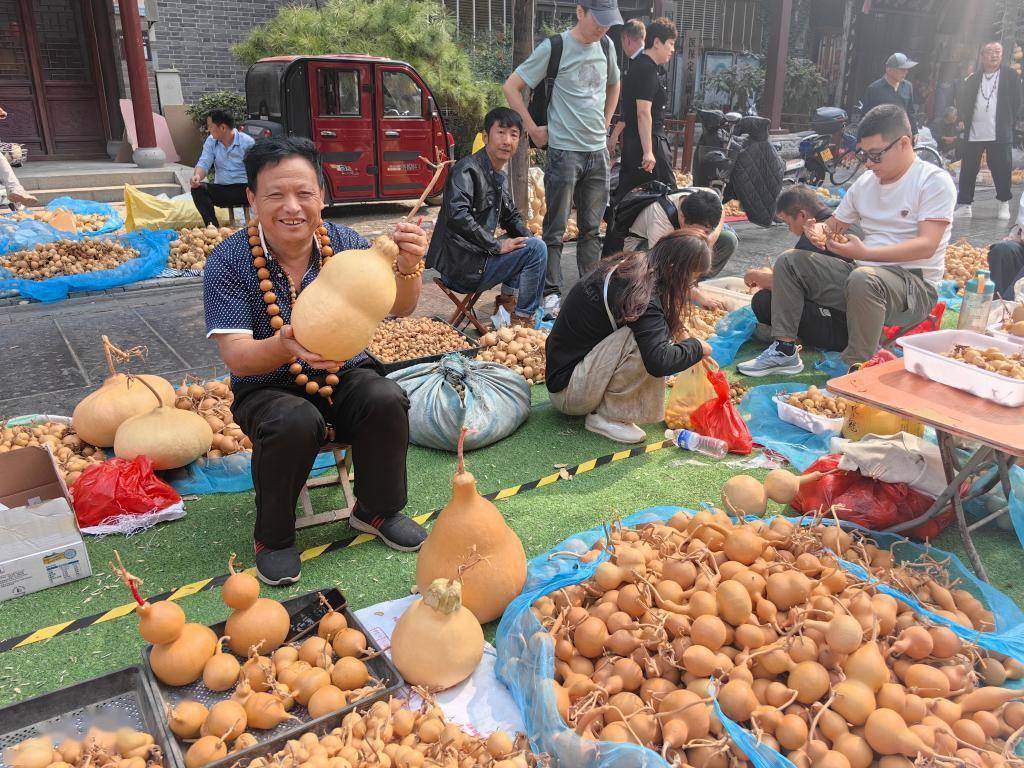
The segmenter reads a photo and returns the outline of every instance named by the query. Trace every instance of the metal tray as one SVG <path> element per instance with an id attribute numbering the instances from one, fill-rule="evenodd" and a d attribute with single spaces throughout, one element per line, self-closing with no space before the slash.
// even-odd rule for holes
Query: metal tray
<path id="1" fill-rule="evenodd" d="M 453 350 L 433 355 L 387 363 L 381 360 L 367 349 L 367 354 L 382 367 L 385 373 L 390 373 L 410 367 L 418 364 L 438 361 L 445 355 L 454 352 L 472 358 L 477 356 L 481 349 L 477 340 L 457 329 L 445 320 L 435 316 L 430 318 L 453 329 L 472 346 L 462 350 Z"/>
<path id="2" fill-rule="evenodd" d="M 125 726 L 150 734 L 163 753 L 165 767 L 172 768 L 176 765 L 171 746 L 173 735 L 166 726 L 166 721 L 159 703 L 159 697 L 149 679 L 139 667 L 129 667 L 96 678 L 26 700 L 0 709 L 0 766 L 4 765 L 2 751 L 29 738 L 50 735 L 58 744 L 62 738 L 81 738 L 93 725 L 110 731 Z"/>
<path id="3" fill-rule="evenodd" d="M 366 637 L 370 651 L 382 650 L 372 636 L 347 607 L 347 601 L 339 590 L 333 588 L 313 591 L 281 602 L 292 617 L 288 640 L 300 635 L 309 637 L 309 631 L 328 610 L 320 603 L 318 595 L 322 594 L 332 608 L 344 614 L 349 626 L 360 630 Z M 157 680 L 150 666 L 151 644 L 143 649 L 144 667 L 162 708 L 175 706 L 183 700 L 194 699 L 209 707 L 218 702 L 230 698 L 232 691 L 212 692 L 200 680 L 187 686 L 177 687 L 167 686 Z M 251 730 L 259 743 L 252 747 L 229 755 L 227 764 L 243 757 L 254 757 L 264 743 L 280 738 L 290 739 L 340 714 L 336 713 L 313 720 L 304 706 L 296 703 L 290 713 L 299 719 L 289 720 L 270 730 Z M 384 688 L 339 711 L 342 716 L 356 706 L 377 701 L 390 696 L 404 685 L 404 681 L 388 657 L 383 653 L 366 663 L 371 676 L 382 681 Z M 184 754 L 188 747 L 171 733 L 170 754 L 177 765 L 184 766 Z M 220 637 L 224 634 L 225 621 L 209 627 Z"/>

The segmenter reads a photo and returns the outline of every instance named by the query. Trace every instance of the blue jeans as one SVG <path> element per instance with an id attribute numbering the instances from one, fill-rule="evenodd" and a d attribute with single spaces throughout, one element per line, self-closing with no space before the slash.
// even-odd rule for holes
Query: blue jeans
<path id="1" fill-rule="evenodd" d="M 544 241 L 536 237 L 530 237 L 522 248 L 497 256 L 488 256 L 485 262 L 483 278 L 477 287 L 460 286 L 456 279 L 445 277 L 451 280 L 450 288 L 464 293 L 491 288 L 501 283 L 503 293 L 510 294 L 517 288 L 519 292 L 516 307 L 516 313 L 523 316 L 531 316 L 539 306 L 543 295 L 545 273 L 548 256 Z"/>
<path id="2" fill-rule="evenodd" d="M 543 223 L 543 237 L 548 253 L 545 294 L 561 294 L 563 290 L 561 260 L 564 235 L 571 210 L 575 205 L 579 232 L 577 247 L 577 265 L 581 279 L 598 262 L 600 255 L 599 229 L 608 201 L 610 162 L 606 148 L 592 153 L 548 148 L 548 168 L 544 175 L 546 211 Z"/>

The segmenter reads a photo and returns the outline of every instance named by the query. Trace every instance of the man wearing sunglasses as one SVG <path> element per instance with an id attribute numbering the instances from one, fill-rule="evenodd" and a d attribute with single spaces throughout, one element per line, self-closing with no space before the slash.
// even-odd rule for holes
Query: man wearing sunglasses
<path id="1" fill-rule="evenodd" d="M 847 313 L 848 342 L 840 357 L 849 367 L 870 359 L 877 350 L 884 325 L 911 327 L 925 320 L 937 301 L 937 284 L 942 280 L 957 191 L 948 172 L 915 157 L 909 119 L 902 108 L 887 103 L 870 110 L 858 125 L 858 158 L 870 169 L 852 185 L 832 218 L 823 224 L 828 250 L 840 258 L 795 249 L 780 255 L 774 270 L 771 314 L 773 343 L 758 357 L 737 366 L 741 373 L 752 376 L 799 373 L 804 368 L 796 342 L 801 315 L 806 302 Z M 864 232 L 863 240 L 847 232 L 851 225 L 858 225 Z"/>

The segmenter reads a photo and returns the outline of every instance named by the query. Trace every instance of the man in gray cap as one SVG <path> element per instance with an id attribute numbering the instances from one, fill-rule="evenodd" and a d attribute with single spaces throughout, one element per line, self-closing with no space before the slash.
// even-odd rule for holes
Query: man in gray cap
<path id="1" fill-rule="evenodd" d="M 915 109 L 912 83 L 906 79 L 910 69 L 916 66 L 917 62 L 911 60 L 906 54 L 898 52 L 892 54 L 886 61 L 885 75 L 869 85 L 863 98 L 863 114 L 867 114 L 872 108 L 881 104 L 893 104 L 902 107 L 909 117 L 913 135 L 916 136 L 918 130 L 915 120 Z"/>
<path id="2" fill-rule="evenodd" d="M 614 44 L 605 36 L 610 27 L 622 23 L 616 0 L 581 0 L 576 7 L 576 24 L 571 29 L 542 41 L 530 56 L 506 80 L 502 88 L 510 107 L 520 114 L 529 137 L 536 146 L 548 148 L 548 167 L 545 173 L 545 193 L 547 208 L 543 224 L 543 238 L 548 250 L 548 259 L 544 306 L 546 311 L 556 314 L 563 286 L 561 268 L 562 242 L 570 212 L 575 201 L 579 231 L 577 263 L 581 277 L 598 262 L 600 254 L 599 229 L 608 201 L 610 163 L 607 142 L 608 128 L 618 101 L 620 85 Z M 553 55 L 558 63 L 546 113 L 547 125 L 535 120 L 524 98 L 523 89 L 537 90 L 547 79 Z"/>

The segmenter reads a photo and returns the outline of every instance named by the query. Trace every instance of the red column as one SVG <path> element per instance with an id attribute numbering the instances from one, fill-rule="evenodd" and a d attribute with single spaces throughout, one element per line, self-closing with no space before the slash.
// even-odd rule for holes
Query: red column
<path id="1" fill-rule="evenodd" d="M 784 88 L 792 7 L 792 0 L 774 0 L 773 4 L 774 16 L 771 20 L 771 36 L 766 61 L 767 65 L 765 103 L 765 116 L 771 120 L 772 128 L 780 128 L 782 113 Z"/>
<path id="2" fill-rule="evenodd" d="M 135 122 L 138 148 L 152 148 L 157 146 L 146 64 L 143 47 L 137 0 L 118 0 L 129 84 Z"/>

